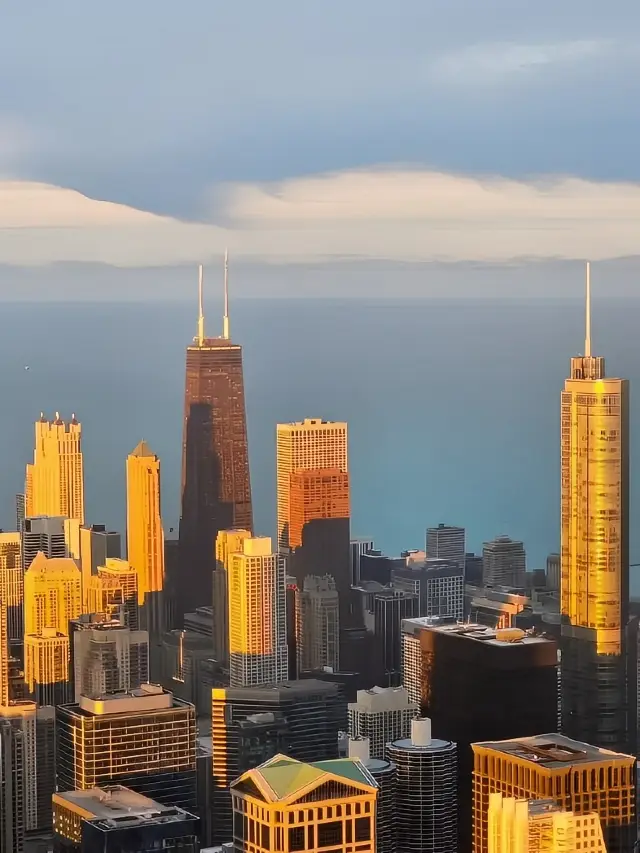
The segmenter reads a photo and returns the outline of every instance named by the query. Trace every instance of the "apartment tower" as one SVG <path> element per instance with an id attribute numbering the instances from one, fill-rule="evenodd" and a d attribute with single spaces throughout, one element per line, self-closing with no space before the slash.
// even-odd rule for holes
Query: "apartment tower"
<path id="1" fill-rule="evenodd" d="M 52 628 L 46 628 L 39 634 L 26 634 L 24 640 L 25 683 L 30 694 L 38 706 L 53 706 L 70 701 L 72 697 L 69 666 L 70 655 L 69 650 L 69 635 Z"/>
<path id="2" fill-rule="evenodd" d="M 242 355 L 242 346 L 231 341 L 229 327 L 228 296 L 228 261 L 225 253 L 225 305 L 222 337 L 211 338 L 205 337 L 202 288 L 202 266 L 199 272 L 199 313 L 197 334 L 186 353 L 186 370 L 182 465 L 182 504 L 180 524 L 180 584 L 174 584 L 178 611 L 183 614 L 211 601 L 216 537 L 219 531 L 236 527 L 252 530 L 253 524 Z"/>
<path id="3" fill-rule="evenodd" d="M 214 657 L 219 663 L 226 664 L 229 659 L 229 612 L 228 589 L 228 574 L 231 556 L 235 553 L 242 553 L 243 548 L 242 544 L 245 539 L 251 538 L 251 532 L 247 529 L 220 530 L 216 539 L 216 566 L 213 576 L 213 647 Z"/>
<path id="4" fill-rule="evenodd" d="M 232 687 L 255 686 L 283 681 L 287 678 L 286 596 L 283 561 L 273 552 L 271 537 L 253 537 L 242 540 L 242 551 L 230 555 L 228 580 L 229 598 L 229 626 L 230 682 Z"/>
<path id="5" fill-rule="evenodd" d="M 141 441 L 127 458 L 126 465 L 127 497 L 127 558 L 138 577 L 138 604 L 141 609 L 142 625 L 152 637 L 159 637 L 165 630 L 163 596 L 165 576 L 164 553 L 164 534 L 161 515 L 160 461 L 145 441 Z"/>
<path id="6" fill-rule="evenodd" d="M 23 614 L 24 580 L 21 559 L 21 538 L 20 533 L 14 532 L 0 533 L 0 602 L 7 607 L 7 636 L 9 642 L 21 642 L 23 634 Z"/>
<path id="7" fill-rule="evenodd" d="M 105 565 L 98 567 L 97 575 L 90 578 L 87 586 L 84 591 L 84 613 L 104 613 L 111 619 L 117 619 L 132 630 L 139 630 L 138 583 L 138 574 L 125 559 L 107 559 Z"/>
<path id="8" fill-rule="evenodd" d="M 78 617 L 82 612 L 81 574 L 75 562 L 69 558 L 56 558 L 48 559 L 43 553 L 38 553 L 24 575 L 24 622 L 25 634 L 42 635 L 45 629 L 53 629 L 62 634 L 69 635 L 69 621 Z"/>
<path id="9" fill-rule="evenodd" d="M 57 412 L 53 421 L 49 421 L 42 415 L 35 425 L 35 446 L 33 463 L 27 465 L 25 487 L 26 516 L 31 517 L 40 515 L 59 516 L 84 522 L 84 503 L 82 433 L 81 425 L 73 414 L 70 422 L 66 425 Z"/>
<path id="10" fill-rule="evenodd" d="M 629 381 L 605 376 L 605 358 L 591 354 L 590 272 L 587 264 L 586 329 L 584 355 L 571 359 L 571 371 L 561 396 L 561 599 L 562 731 L 572 738 L 622 752 L 635 751 L 636 732 L 635 709 L 636 700 L 635 667 L 628 657 L 627 631 L 629 620 Z"/>

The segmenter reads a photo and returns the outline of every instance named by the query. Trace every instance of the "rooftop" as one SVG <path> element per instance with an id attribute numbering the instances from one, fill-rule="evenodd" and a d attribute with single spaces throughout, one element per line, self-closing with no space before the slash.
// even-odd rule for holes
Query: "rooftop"
<path id="1" fill-rule="evenodd" d="M 249 701 L 266 701 L 271 699 L 275 701 L 285 701 L 298 696 L 302 697 L 311 694 L 337 694 L 340 686 L 333 682 L 328 682 L 317 679 L 303 679 L 299 680 L 289 681 L 276 684 L 249 687 L 225 688 L 213 688 L 213 698 L 225 698 L 231 700 L 239 701 L 243 699 Z"/>
<path id="2" fill-rule="evenodd" d="M 510 740 L 487 742 L 473 744 L 474 747 L 480 747 L 503 753 L 551 770 L 569 767 L 583 763 L 610 763 L 613 759 L 625 764 L 636 761 L 635 757 L 611 751 L 577 741 L 556 733 L 550 733 Z"/>
<path id="3" fill-rule="evenodd" d="M 166 806 L 123 786 L 115 785 L 85 790 L 77 790 L 54 794 L 53 799 L 54 804 L 64 806 L 88 821 L 100 820 L 107 821 L 108 828 L 112 828 L 136 825 L 141 823 L 174 821 L 187 819 L 192 816 L 178 808 Z"/>
<path id="4" fill-rule="evenodd" d="M 402 620 L 402 633 L 416 635 L 426 629 L 436 632 L 449 635 L 456 635 L 479 642 L 491 645 L 508 647 L 515 645 L 541 645 L 554 642 L 546 637 L 518 629 L 498 629 L 474 623 L 461 623 L 441 620 L 437 617 L 418 617 L 420 618 Z"/>
<path id="5" fill-rule="evenodd" d="M 147 683 L 133 690 L 107 693 L 100 696 L 90 697 L 82 695 L 78 703 L 64 706 L 74 713 L 84 716 L 142 713 L 150 711 L 167 710 L 173 708 L 177 705 L 184 706 L 189 704 L 173 697 L 173 692 L 164 689 L 159 685 Z"/>

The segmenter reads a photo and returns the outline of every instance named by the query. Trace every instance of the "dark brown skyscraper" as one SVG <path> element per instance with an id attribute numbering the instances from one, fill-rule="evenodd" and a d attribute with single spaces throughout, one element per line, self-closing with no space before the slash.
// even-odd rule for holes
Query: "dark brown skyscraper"
<path id="1" fill-rule="evenodd" d="M 215 542 L 219 530 L 239 527 L 252 530 L 252 510 L 241 346 L 232 343 L 229 334 L 227 272 L 227 258 L 225 254 L 225 306 L 223 336 L 216 338 L 205 338 L 202 302 L 202 268 L 200 268 L 198 333 L 192 344 L 187 347 L 182 469 L 182 506 L 180 526 L 180 581 L 176 586 L 178 611 L 182 613 L 210 603 L 212 599 L 212 574 L 215 564 Z"/>

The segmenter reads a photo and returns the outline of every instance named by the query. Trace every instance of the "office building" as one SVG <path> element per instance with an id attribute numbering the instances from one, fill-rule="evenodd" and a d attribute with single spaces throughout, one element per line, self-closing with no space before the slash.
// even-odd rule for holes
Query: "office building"
<path id="1" fill-rule="evenodd" d="M 213 792 L 212 747 L 212 738 L 208 737 L 198 737 L 196 744 L 197 792 L 197 814 L 199 818 L 199 834 L 201 851 L 213 845 L 213 812 L 212 808 Z"/>
<path id="2" fill-rule="evenodd" d="M 284 577 L 284 562 L 272 550 L 271 537 L 253 537 L 242 540 L 242 552 L 231 554 L 228 573 L 229 605 L 230 682 L 232 687 L 251 686 L 274 683 L 287 679 L 286 596 Z"/>
<path id="3" fill-rule="evenodd" d="M 164 534 L 161 515 L 160 460 L 151 450 L 145 441 L 141 441 L 127 458 L 126 465 L 127 493 L 127 558 L 138 577 L 138 601 L 142 616 L 142 625 L 153 638 L 159 638 L 165 629 L 165 623 L 163 602 L 165 579 L 164 548 Z"/>
<path id="4" fill-rule="evenodd" d="M 90 577 L 84 591 L 84 613 L 105 613 L 111 619 L 118 619 L 125 625 L 135 631 L 139 629 L 138 584 L 138 575 L 126 560 L 109 558 L 104 565 L 98 567 L 97 575 Z"/>
<path id="5" fill-rule="evenodd" d="M 9 643 L 18 643 L 22 641 L 23 631 L 23 601 L 24 591 L 21 552 L 21 538 L 19 532 L 0 532 L 0 601 L 7 607 L 7 635 Z"/>
<path id="6" fill-rule="evenodd" d="M 512 589 L 525 588 L 526 557 L 523 543 L 511 539 L 507 536 L 498 536 L 495 540 L 483 543 L 483 585 L 489 587 L 502 586 Z"/>
<path id="7" fill-rule="evenodd" d="M 34 558 L 24 576 L 24 622 L 25 634 L 40 635 L 47 629 L 52 629 L 62 634 L 69 635 L 69 621 L 78 617 L 83 611 L 82 603 L 81 572 L 72 558 L 47 558 L 41 551 Z"/>
<path id="8" fill-rule="evenodd" d="M 359 586 L 361 578 L 360 571 L 360 562 L 362 555 L 375 551 L 375 544 L 374 540 L 365 538 L 350 539 L 350 555 L 351 577 L 351 586 Z"/>
<path id="9" fill-rule="evenodd" d="M 392 569 L 392 585 L 396 589 L 414 593 L 418 596 L 418 611 L 416 615 L 420 617 L 426 616 L 445 617 L 461 621 L 464 617 L 464 599 L 465 581 L 464 570 L 457 561 L 431 558 L 417 560 L 408 558 L 404 567 Z"/>
<path id="10" fill-rule="evenodd" d="M 510 853 L 514 850 L 530 851 L 530 853 L 560 853 L 584 850 L 590 853 L 607 853 L 599 816 L 595 812 L 579 815 L 564 810 L 552 800 L 534 800 L 505 797 L 500 793 L 490 793 L 487 826 L 487 853 Z"/>
<path id="11" fill-rule="evenodd" d="M 73 414 L 70 422 L 66 425 L 57 412 L 54 421 L 49 421 L 42 415 L 35 425 L 34 463 L 27 465 L 25 484 L 25 517 L 46 516 L 76 519 L 82 524 L 84 520 L 84 492 L 82 438 L 82 427 Z"/>
<path id="12" fill-rule="evenodd" d="M 384 681 L 384 686 L 400 686 L 402 677 L 402 655 L 401 632 L 403 621 L 417 616 L 418 610 L 418 598 L 417 594 L 390 589 L 376 593 L 373 599 L 374 640 L 376 659 L 376 663 L 380 663 L 380 676 Z"/>
<path id="13" fill-rule="evenodd" d="M 181 853 L 195 853 L 199 850 L 198 837 L 198 818 L 181 808 L 164 805 L 121 785 L 113 785 L 53 794 L 53 821 L 56 853 L 97 853 L 101 851 L 120 851 L 124 853 L 150 853 L 150 851 L 177 850 Z"/>
<path id="14" fill-rule="evenodd" d="M 482 555 L 477 555 L 472 552 L 468 552 L 465 556 L 465 583 L 475 585 L 482 585 L 483 571 L 483 560 Z"/>
<path id="15" fill-rule="evenodd" d="M 87 588 L 91 577 L 97 576 L 99 567 L 104 566 L 109 559 L 120 559 L 122 555 L 120 532 L 109 531 L 104 524 L 93 524 L 86 526 L 82 526 L 79 531 L 80 562 L 83 579 L 83 588 Z"/>
<path id="16" fill-rule="evenodd" d="M 550 799 L 563 809 L 579 816 L 596 813 L 600 819 L 608 853 L 632 851 L 637 840 L 636 817 L 636 757 L 616 753 L 572 740 L 562 735 L 552 733 L 493 742 L 474 743 L 473 798 L 473 853 L 485 853 L 488 849 L 488 828 L 489 798 L 492 793 L 527 799 Z M 568 848 L 590 850 L 595 849 L 590 845 L 583 848 Z M 595 833 L 591 840 L 596 841 Z"/>
<path id="17" fill-rule="evenodd" d="M 637 680 L 626 633 L 629 621 L 629 384 L 627 380 L 605 377 L 605 358 L 591 355 L 589 272 L 587 268 L 587 315 L 584 356 L 571 358 L 570 374 L 561 397 L 561 511 L 562 729 L 569 737 L 618 751 L 635 751 L 636 729 L 635 712 Z"/>
<path id="18" fill-rule="evenodd" d="M 347 746 L 348 758 L 359 759 L 373 778 L 378 788 L 376 803 L 376 853 L 396 853 L 397 847 L 396 814 L 397 779 L 397 769 L 394 763 L 384 759 L 378 759 L 370 757 L 370 746 L 368 738 L 358 738 L 348 738 Z"/>
<path id="19" fill-rule="evenodd" d="M 5 706 L 9 704 L 10 688 L 9 652 L 8 633 L 7 607 L 0 598 L 0 706 Z"/>
<path id="20" fill-rule="evenodd" d="M 22 732 L 0 717 L 0 853 L 24 853 L 25 818 L 25 797 L 24 736 Z"/>
<path id="21" fill-rule="evenodd" d="M 416 619 L 403 623 L 403 683 L 412 701 L 419 702 L 423 714 L 431 719 L 435 736 L 456 743 L 458 748 L 459 824 L 458 830 L 460 850 L 469 850 L 471 845 L 471 779 L 473 764 L 471 744 L 477 741 L 534 734 L 555 728 L 557 720 L 557 647 L 555 641 L 516 630 L 498 631 L 474 624 L 463 625 L 440 623 L 436 620 Z M 493 732 L 485 736 L 479 732 Z"/>
<path id="22" fill-rule="evenodd" d="M 108 619 L 106 615 L 89 614 L 71 622 L 72 671 L 74 687 L 74 701 L 78 704 L 82 695 L 92 698 L 115 692 L 132 691 L 149 680 L 149 639 L 147 631 L 135 631 L 115 620 Z"/>
<path id="23" fill-rule="evenodd" d="M 445 560 L 453 563 L 464 572 L 466 560 L 465 541 L 465 528 L 440 523 L 437 527 L 427 528 L 425 549 L 427 558 Z"/>
<path id="24" fill-rule="evenodd" d="M 70 658 L 68 634 L 62 633 L 53 628 L 45 628 L 40 635 L 26 634 L 24 640 L 24 653 L 25 681 L 29 693 L 38 706 L 53 706 L 71 701 L 72 687 L 69 677 L 69 662 Z"/>
<path id="25" fill-rule="evenodd" d="M 39 516 L 41 517 L 25 518 L 21 534 L 21 543 L 22 565 L 24 572 L 28 569 L 36 556 L 40 551 L 48 558 L 66 558 L 70 556 L 66 538 L 65 519 L 60 517 Z"/>
<path id="26" fill-rule="evenodd" d="M 235 553 L 242 553 L 244 540 L 252 537 L 248 529 L 221 530 L 216 537 L 216 565 L 213 577 L 213 655 L 216 660 L 224 664 L 229 661 L 229 611 L 228 588 L 228 575 L 231 555 Z"/>
<path id="27" fill-rule="evenodd" d="M 514 592 L 504 587 L 487 587 L 481 586 L 475 587 L 467 583 L 465 587 L 466 610 L 470 621 L 495 629 L 518 628 L 517 618 L 526 608 L 531 607 L 531 597 L 523 592 Z"/>
<path id="28" fill-rule="evenodd" d="M 297 473 L 331 471 L 336 473 L 336 482 L 319 485 L 308 484 L 308 489 L 317 489 L 316 496 L 320 501 L 317 511 L 322 512 L 322 494 L 334 494 L 334 498 L 348 514 L 348 479 L 345 483 L 338 475 L 348 473 L 347 444 L 347 424 L 313 419 L 306 419 L 299 423 L 277 424 L 277 496 L 278 546 L 287 549 L 294 546 L 290 538 L 293 531 L 291 513 L 304 517 L 304 481 L 296 480 L 298 506 L 294 507 L 291 500 L 292 475 Z M 345 517 L 315 515 L 308 511 L 309 516 L 306 521 L 320 517 Z M 299 546 L 301 537 L 298 523 L 296 536 Z M 344 501 L 345 489 L 347 498 L 346 507 Z"/>
<path id="29" fill-rule="evenodd" d="M 384 759 L 386 746 L 390 742 L 410 737 L 412 720 L 420 716 L 419 704 L 410 701 L 407 690 L 403 687 L 393 688 L 375 687 L 369 690 L 358 690 L 357 701 L 348 705 L 349 732 L 350 738 L 366 738 L 369 743 L 369 756 L 375 759 Z"/>
<path id="30" fill-rule="evenodd" d="M 196 769 L 195 760 L 196 726 L 195 709 L 157 685 L 143 684 L 140 688 L 126 693 L 114 693 L 95 698 L 81 696 L 78 703 L 58 706 L 56 710 L 56 759 L 57 791 L 84 790 L 105 784 L 121 784 L 168 805 L 191 809 L 196 807 Z"/>
<path id="31" fill-rule="evenodd" d="M 547 556 L 546 565 L 546 585 L 549 590 L 554 591 L 560 591 L 560 554 L 552 553 Z"/>
<path id="32" fill-rule="evenodd" d="M 200 634 L 195 634 L 189 631 L 175 629 L 163 635 L 160 653 L 160 682 L 178 697 L 194 705 L 198 716 L 209 716 L 211 705 L 211 688 L 207 675 L 212 662 L 211 655 L 211 639 Z"/>
<path id="33" fill-rule="evenodd" d="M 349 476 L 347 472 L 338 468 L 319 468 L 308 470 L 298 470 L 291 473 L 289 479 L 289 495 L 288 544 L 290 548 L 299 548 L 303 543 L 303 534 L 306 524 L 316 519 L 342 519 L 350 517 L 349 492 Z"/>
<path id="34" fill-rule="evenodd" d="M 387 758 L 396 765 L 396 826 L 398 850 L 404 853 L 458 853 L 457 824 L 458 820 L 457 759 L 457 747 L 453 742 L 432 737 L 430 720 L 419 718 L 411 721 L 411 737 L 395 741 L 387 745 Z"/>
<path id="35" fill-rule="evenodd" d="M 299 671 L 308 671 L 329 667 L 335 671 L 339 671 L 339 601 L 334 579 L 329 575 L 322 577 L 309 576 L 305 578 L 302 591 L 298 594 L 299 612 L 299 637 L 297 652 L 299 656 Z"/>
<path id="36" fill-rule="evenodd" d="M 300 761 L 311 762 L 338 758 L 338 732 L 346 730 L 347 724 L 346 702 L 343 697 L 339 685 L 311 679 L 255 688 L 214 688 L 212 692 L 212 750 L 214 794 L 213 805 L 215 826 L 214 839 L 217 844 L 231 839 L 231 808 L 229 789 L 231 782 L 244 771 L 283 751 Z"/>
<path id="37" fill-rule="evenodd" d="M 329 848 L 336 853 L 358 850 L 364 853 L 375 853 L 375 818 L 377 785 L 361 761 L 348 758 L 306 765 L 283 755 L 278 755 L 258 767 L 245 773 L 231 785 L 233 808 L 233 842 L 236 850 L 252 850 L 256 853 L 279 853 Z"/>
<path id="38" fill-rule="evenodd" d="M 253 523 L 242 358 L 242 347 L 230 340 L 227 291 L 227 265 L 225 259 L 225 311 L 222 337 L 210 338 L 205 337 L 202 301 L 202 267 L 200 271 L 200 307 L 197 336 L 187 349 L 182 464 L 182 505 L 180 525 L 181 570 L 184 581 L 178 591 L 179 596 L 178 609 L 181 614 L 212 601 L 212 570 L 214 566 L 215 545 L 218 532 L 236 527 L 252 530 Z"/>

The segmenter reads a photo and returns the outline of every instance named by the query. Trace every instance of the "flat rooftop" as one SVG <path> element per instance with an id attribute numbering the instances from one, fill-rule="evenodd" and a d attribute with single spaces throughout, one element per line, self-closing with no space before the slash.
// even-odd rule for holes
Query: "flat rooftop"
<path id="1" fill-rule="evenodd" d="M 406 634 L 417 634 L 426 629 L 448 635 L 455 635 L 486 644 L 505 647 L 527 645 L 541 645 L 555 642 L 541 635 L 527 632 L 520 629 L 497 629 L 475 623 L 459 623 L 441 620 L 437 617 L 419 617 L 419 618 L 403 620 L 402 625 L 402 631 Z"/>
<path id="2" fill-rule="evenodd" d="M 54 794 L 53 803 L 68 809 L 85 820 L 99 823 L 105 829 L 127 828 L 152 823 L 162 823 L 182 821 L 186 819 L 191 819 L 192 815 L 177 807 L 163 805 L 126 787 L 117 785 L 85 790 L 77 790 Z"/>
<path id="3" fill-rule="evenodd" d="M 189 704 L 174 697 L 173 693 L 158 685 L 148 683 L 129 691 L 115 692 L 93 697 L 81 695 L 78 703 L 61 706 L 68 709 L 73 713 L 84 716 L 120 714 L 130 714 L 172 709 L 178 706 L 182 707 Z"/>
<path id="4" fill-rule="evenodd" d="M 584 763 L 610 763 L 617 760 L 624 764 L 637 761 L 635 757 L 611 751 L 577 741 L 557 733 L 551 733 L 509 740 L 477 743 L 472 746 L 490 749 L 552 770 L 565 768 Z"/>

